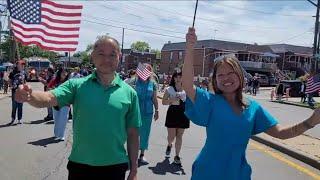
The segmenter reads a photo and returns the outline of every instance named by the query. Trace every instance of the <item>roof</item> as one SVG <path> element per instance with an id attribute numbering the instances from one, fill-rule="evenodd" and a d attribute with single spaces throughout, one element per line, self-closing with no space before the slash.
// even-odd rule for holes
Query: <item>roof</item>
<path id="1" fill-rule="evenodd" d="M 285 44 L 270 44 L 272 45 L 268 45 L 272 50 L 275 53 L 279 53 L 292 52 L 302 54 L 307 54 L 312 55 L 313 53 L 313 48 L 310 47 L 300 46 Z"/>
<path id="2" fill-rule="evenodd" d="M 302 54 L 308 54 L 312 55 L 312 48 L 310 47 L 299 46 L 286 44 L 280 44 L 262 45 L 250 44 L 234 42 L 225 41 L 217 40 L 199 40 L 201 41 L 197 41 L 195 48 L 210 48 L 220 50 L 242 51 L 247 52 L 255 52 L 266 53 L 264 52 L 277 53 L 292 52 Z M 185 42 L 179 42 L 177 43 L 167 43 L 163 45 L 162 51 L 183 50 L 185 50 Z"/>
<path id="3" fill-rule="evenodd" d="M 126 55 L 132 54 L 136 55 L 140 54 L 139 55 L 141 54 L 142 55 L 148 54 L 155 55 L 156 53 L 155 52 L 151 52 L 137 51 L 130 49 L 123 49 L 123 54 Z"/>
<path id="4" fill-rule="evenodd" d="M 252 52 L 270 52 L 271 50 L 269 46 L 265 45 L 257 45 L 244 43 L 234 42 L 225 41 L 217 40 L 199 40 L 201 41 L 197 41 L 195 48 L 203 48 L 203 47 L 216 49 L 221 50 L 239 51 Z M 185 50 L 185 42 L 180 42 L 178 43 L 168 43 L 163 46 L 162 51 L 179 50 Z"/>
<path id="5" fill-rule="evenodd" d="M 80 63 L 83 61 L 79 58 L 75 57 L 70 57 L 70 62 Z M 69 62 L 69 57 L 63 57 L 59 58 L 60 59 L 56 62 Z"/>

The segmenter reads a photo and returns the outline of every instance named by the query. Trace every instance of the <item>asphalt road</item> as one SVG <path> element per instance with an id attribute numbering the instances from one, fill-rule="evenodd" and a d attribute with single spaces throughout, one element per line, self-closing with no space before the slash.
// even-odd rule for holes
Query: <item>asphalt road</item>
<path id="1" fill-rule="evenodd" d="M 27 104 L 24 104 L 24 114 L 23 119 L 25 123 L 21 125 L 9 126 L 5 126 L 10 120 L 11 103 L 10 98 L 5 98 L 0 100 L 0 142 L 1 146 L 0 161 L 0 180 L 12 180 L 21 179 L 28 180 L 43 179 L 58 180 L 67 179 L 67 174 L 66 165 L 72 142 L 72 134 L 71 127 L 72 123 L 68 123 L 67 134 L 67 140 L 63 142 L 56 142 L 52 140 L 53 132 L 53 126 L 52 122 L 45 122 L 42 120 L 46 113 L 46 109 L 36 109 Z M 166 159 L 164 153 L 166 146 L 166 130 L 164 123 L 167 107 L 159 105 L 160 119 L 152 124 L 152 128 L 150 138 L 150 147 L 146 154 L 149 164 L 139 168 L 139 179 L 148 180 L 156 180 L 160 179 L 173 180 L 180 180 L 190 179 L 192 163 L 202 147 L 205 140 L 205 129 L 192 124 L 190 129 L 186 130 L 181 154 L 183 167 L 178 167 L 172 164 L 173 157 Z M 247 151 L 248 160 L 251 165 L 253 170 L 252 179 L 265 180 L 273 179 L 282 180 L 297 180 L 320 179 L 320 171 L 313 168 L 305 164 L 256 142 L 251 141 Z M 270 104 L 262 101 L 261 103 L 267 108 L 278 118 L 285 123 L 291 123 L 299 120 L 299 117 L 304 118 L 308 116 L 312 112 L 307 109 L 301 110 L 291 106 Z M 38 83 L 31 83 L 35 89 L 42 89 L 42 86 Z"/>

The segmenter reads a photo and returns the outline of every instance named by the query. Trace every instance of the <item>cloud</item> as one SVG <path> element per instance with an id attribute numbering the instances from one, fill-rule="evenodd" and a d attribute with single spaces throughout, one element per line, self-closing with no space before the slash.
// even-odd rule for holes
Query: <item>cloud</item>
<path id="1" fill-rule="evenodd" d="M 315 8 L 306 2 L 250 1 L 199 1 L 196 23 L 196 28 L 198 35 L 198 39 L 210 39 L 214 38 L 224 40 L 263 44 L 277 43 L 277 42 L 308 46 L 312 46 L 314 19 L 310 16 L 315 13 Z M 129 48 L 132 42 L 140 40 L 148 42 L 152 48 L 161 49 L 164 43 L 169 41 L 174 42 L 180 42 L 184 41 L 185 34 L 187 29 L 192 23 L 194 9 L 195 5 L 195 1 L 109 1 L 77 2 L 71 1 L 74 3 L 81 3 L 84 5 L 78 50 L 84 50 L 88 44 L 94 42 L 96 36 L 108 33 L 117 39 L 121 42 L 122 34 L 122 27 L 129 28 L 125 30 L 124 47 Z M 156 34 L 144 33 L 146 32 L 151 32 Z"/>

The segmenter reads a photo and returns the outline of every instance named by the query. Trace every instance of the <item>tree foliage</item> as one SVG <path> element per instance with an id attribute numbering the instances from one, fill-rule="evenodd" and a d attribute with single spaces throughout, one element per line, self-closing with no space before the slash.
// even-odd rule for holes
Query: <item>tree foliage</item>
<path id="1" fill-rule="evenodd" d="M 58 53 L 41 49 L 37 46 L 33 45 L 29 46 L 25 46 L 20 43 L 16 43 L 18 44 L 18 49 L 20 57 L 20 59 L 27 58 L 34 56 L 43 57 L 43 58 L 47 58 L 52 61 L 54 61 L 58 55 Z M 4 61 L 9 61 L 13 53 L 12 50 L 11 45 L 12 47 L 13 40 L 7 36 L 6 38 L 5 36 L 5 41 L 1 43 L 0 48 L 2 55 L 1 59 Z"/>
<path id="2" fill-rule="evenodd" d="M 144 51 L 150 50 L 150 47 L 148 43 L 146 42 L 141 41 L 137 41 L 131 44 L 131 49 L 137 51 L 146 52 Z"/>
<path id="3" fill-rule="evenodd" d="M 73 56 L 74 57 L 80 58 L 82 61 L 82 65 L 88 65 L 90 64 L 90 60 L 91 52 L 93 49 L 93 44 L 89 44 L 86 49 L 85 51 L 80 51 L 76 52 Z"/>

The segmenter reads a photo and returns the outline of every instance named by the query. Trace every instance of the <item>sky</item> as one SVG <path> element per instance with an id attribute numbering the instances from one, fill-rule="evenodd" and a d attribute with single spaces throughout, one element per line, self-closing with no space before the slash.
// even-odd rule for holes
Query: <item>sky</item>
<path id="1" fill-rule="evenodd" d="M 284 1 L 271 0 L 267 1 L 237 1 L 225 0 L 203 1 L 199 0 L 195 28 L 198 36 L 198 40 L 213 39 L 247 43 L 270 44 L 284 43 L 311 47 L 313 42 L 313 36 L 315 19 L 316 7 L 306 0 Z M 161 49 L 165 43 L 169 41 L 174 42 L 181 42 L 185 41 L 185 37 L 188 27 L 192 25 L 193 16 L 196 0 L 182 1 L 103 1 L 99 1 L 63 1 L 63 3 L 76 4 L 82 4 L 83 6 L 79 43 L 77 51 L 81 51 L 85 50 L 88 44 L 94 43 L 97 36 L 107 34 L 115 38 L 121 43 L 122 37 L 122 27 L 125 28 L 124 39 L 124 48 L 129 48 L 131 44 L 136 41 L 144 41 L 148 43 L 152 49 Z"/>

